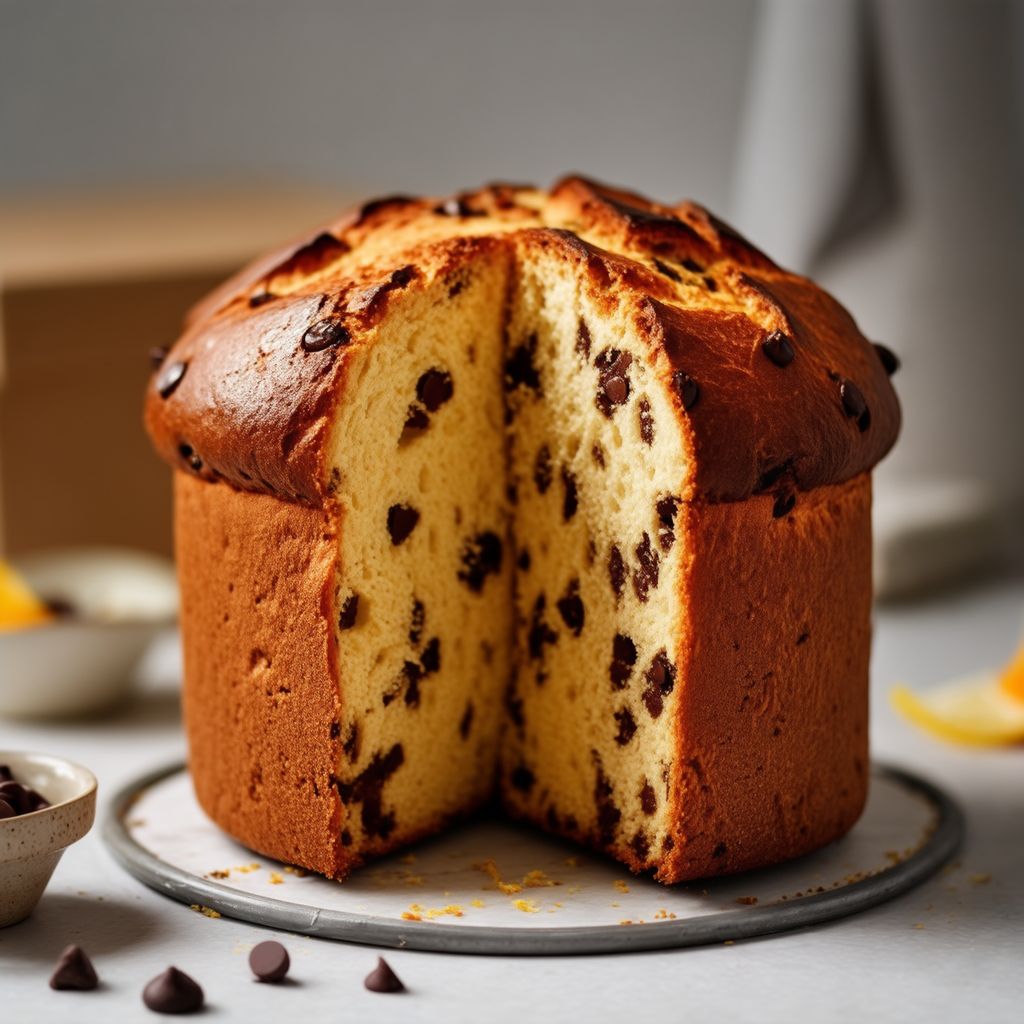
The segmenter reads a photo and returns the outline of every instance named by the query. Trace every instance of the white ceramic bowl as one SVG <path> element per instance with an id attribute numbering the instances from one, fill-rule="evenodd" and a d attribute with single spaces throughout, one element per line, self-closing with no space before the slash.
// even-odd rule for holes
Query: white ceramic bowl
<path id="1" fill-rule="evenodd" d="M 97 782 L 92 773 L 79 765 L 49 755 L 0 751 L 0 765 L 8 766 L 16 780 L 34 789 L 49 801 L 51 806 L 31 813 L 0 820 L 0 927 L 15 924 L 28 916 L 37 904 L 64 850 L 86 834 L 92 826 L 95 814 Z"/>
<path id="2" fill-rule="evenodd" d="M 49 551 L 11 561 L 43 599 L 67 601 L 75 613 L 44 625 L 0 632 L 0 715 L 15 717 L 58 717 L 79 715 L 111 705 L 131 687 L 133 668 L 158 631 L 175 621 L 177 610 L 177 589 L 172 562 L 157 556 L 122 549 L 86 548 Z"/>

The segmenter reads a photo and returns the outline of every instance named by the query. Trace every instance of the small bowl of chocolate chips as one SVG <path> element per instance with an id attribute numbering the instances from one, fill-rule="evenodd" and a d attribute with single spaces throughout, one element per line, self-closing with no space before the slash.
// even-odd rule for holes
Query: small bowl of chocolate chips
<path id="1" fill-rule="evenodd" d="M 0 928 L 17 923 L 27 917 L 37 904 L 64 850 L 85 835 L 92 826 L 95 813 L 97 783 L 93 774 L 82 766 L 53 756 L 31 753 L 0 751 Z"/>
<path id="2" fill-rule="evenodd" d="M 118 548 L 80 548 L 40 552 L 0 564 L 0 714 L 7 717 L 44 718 L 77 716 L 113 707 L 126 696 L 133 682 L 133 670 L 158 633 L 176 622 L 178 601 L 173 563 L 156 555 Z"/>

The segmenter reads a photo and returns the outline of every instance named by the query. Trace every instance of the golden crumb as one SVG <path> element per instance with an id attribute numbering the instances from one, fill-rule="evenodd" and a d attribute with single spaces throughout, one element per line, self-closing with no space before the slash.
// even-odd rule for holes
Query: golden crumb
<path id="1" fill-rule="evenodd" d="M 522 886 L 526 888 L 549 887 L 561 885 L 562 883 L 549 877 L 544 871 L 537 869 L 529 872 L 525 875 L 522 881 Z"/>
<path id="2" fill-rule="evenodd" d="M 634 923 L 631 919 L 624 919 L 619 921 L 619 926 L 626 926 L 630 925 Z"/>
<path id="3" fill-rule="evenodd" d="M 723 945 L 727 946 L 731 946 L 735 944 L 735 940 L 727 940 L 725 941 L 724 941 Z"/>
<path id="4" fill-rule="evenodd" d="M 296 866 L 289 865 L 284 868 L 285 873 L 290 874 L 296 877 L 301 878 L 306 877 L 309 873 L 306 869 Z"/>
<path id="5" fill-rule="evenodd" d="M 628 883 L 624 880 L 620 879 L 616 879 L 613 883 L 613 887 L 619 892 L 627 895 L 630 891 Z"/>
<path id="6" fill-rule="evenodd" d="M 280 873 L 272 871 L 269 877 L 270 884 L 279 885 L 284 883 L 284 879 Z"/>
<path id="7" fill-rule="evenodd" d="M 922 923 L 915 923 L 914 926 L 915 930 L 924 930 L 926 926 Z"/>
<path id="8" fill-rule="evenodd" d="M 478 898 L 476 898 L 471 901 L 471 905 L 475 908 L 483 908 L 487 905 L 483 901 Z"/>
<path id="9" fill-rule="evenodd" d="M 754 896 L 742 896 L 735 899 L 736 904 L 750 906 L 758 904 L 758 897 Z"/>
<path id="10" fill-rule="evenodd" d="M 579 867 L 581 863 L 581 858 L 578 856 L 571 856 L 565 859 L 565 864 L 570 867 Z"/>
<path id="11" fill-rule="evenodd" d="M 429 920 L 433 920 L 439 917 L 446 916 L 460 917 L 464 916 L 462 907 L 458 905 L 453 904 L 440 908 L 429 908 L 421 914 Z"/>
<path id="12" fill-rule="evenodd" d="M 518 899 L 513 902 L 513 906 L 518 910 L 525 913 L 538 913 L 539 909 L 534 901 L 527 899 Z"/>
<path id="13" fill-rule="evenodd" d="M 401 919 L 412 921 L 421 921 L 422 917 L 418 914 L 414 912 L 410 911 L 404 911 L 401 915 Z"/>
<path id="14" fill-rule="evenodd" d="M 970 876 L 970 880 L 973 885 L 986 885 L 990 883 L 992 879 L 991 873 L 975 873 Z"/>
<path id="15" fill-rule="evenodd" d="M 261 869 L 261 864 L 257 862 L 253 862 L 246 865 L 240 865 L 230 869 L 239 873 L 245 874 L 253 872 Z"/>
<path id="16" fill-rule="evenodd" d="M 473 865 L 474 869 L 482 871 L 490 877 L 494 884 L 499 890 L 507 895 L 512 895 L 522 891 L 522 887 L 519 883 L 506 882 L 502 880 L 498 867 L 493 859 L 488 859 Z"/>
<path id="17" fill-rule="evenodd" d="M 657 911 L 654 916 L 654 920 L 674 920 L 678 917 L 674 912 L 670 912 L 663 908 Z"/>
<path id="18" fill-rule="evenodd" d="M 213 919 L 217 919 L 221 918 L 221 914 L 214 909 L 203 905 L 195 904 L 190 905 L 190 909 L 207 917 Z"/>
<path id="19" fill-rule="evenodd" d="M 222 870 L 215 870 L 210 872 L 207 877 L 215 879 L 224 879 L 230 877 L 230 869 L 226 869 Z"/>

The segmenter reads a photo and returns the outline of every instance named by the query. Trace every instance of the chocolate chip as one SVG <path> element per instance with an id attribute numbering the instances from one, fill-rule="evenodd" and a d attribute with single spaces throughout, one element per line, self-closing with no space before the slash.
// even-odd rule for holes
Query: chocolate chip
<path id="1" fill-rule="evenodd" d="M 472 208 L 463 196 L 457 196 L 448 199 L 434 208 L 434 212 L 439 215 L 455 217 L 481 217 L 487 215 L 487 211 Z"/>
<path id="2" fill-rule="evenodd" d="M 403 665 L 402 676 L 405 685 L 403 699 L 406 706 L 414 708 L 419 707 L 421 694 L 419 685 L 424 674 L 422 666 L 418 663 L 406 660 Z M 397 694 L 389 694 L 392 700 Z M 401 682 L 397 688 L 401 690 Z M 385 706 L 392 701 L 387 700 Z"/>
<path id="3" fill-rule="evenodd" d="M 606 348 L 599 353 L 595 360 L 595 365 L 598 371 L 598 388 L 595 401 L 598 408 L 608 419 L 612 416 L 615 408 L 628 400 L 630 389 L 628 369 L 632 362 L 632 354 L 612 348 Z"/>
<path id="4" fill-rule="evenodd" d="M 488 576 L 498 574 L 501 569 L 503 553 L 502 541 L 493 531 L 483 531 L 465 542 L 461 557 L 462 566 L 457 573 L 458 579 L 465 583 L 474 593 L 480 593 Z"/>
<path id="5" fill-rule="evenodd" d="M 536 599 L 532 613 L 531 626 L 527 637 L 529 654 L 532 659 L 538 660 L 543 658 L 545 645 L 554 645 L 558 639 L 558 635 L 547 624 L 544 617 L 546 605 L 545 594 L 540 594 Z"/>
<path id="6" fill-rule="evenodd" d="M 419 379 L 416 386 L 417 396 L 429 412 L 434 412 L 451 399 L 453 392 L 453 384 L 451 376 L 447 371 L 432 369 L 425 372 Z"/>
<path id="7" fill-rule="evenodd" d="M 404 425 L 404 430 L 411 431 L 421 431 L 426 429 L 429 425 L 429 417 L 425 411 L 418 405 L 413 404 L 408 407 L 406 419 Z"/>
<path id="8" fill-rule="evenodd" d="M 16 816 L 17 813 L 14 807 L 4 799 L 0 799 L 0 819 L 4 819 Z"/>
<path id="9" fill-rule="evenodd" d="M 653 445 L 654 435 L 654 422 L 649 401 L 646 397 L 640 399 L 638 406 L 639 424 L 641 440 L 648 446 Z"/>
<path id="10" fill-rule="evenodd" d="M 350 762 L 354 762 L 358 759 L 359 747 L 359 729 L 357 724 L 353 722 L 350 726 L 342 745 L 343 750 Z"/>
<path id="11" fill-rule="evenodd" d="M 874 342 L 873 347 L 887 375 L 891 376 L 897 372 L 900 367 L 900 361 L 894 352 L 882 343 Z"/>
<path id="12" fill-rule="evenodd" d="M 674 527 L 680 499 L 671 495 L 658 500 L 656 507 L 659 523 L 659 544 L 663 551 L 668 552 L 671 548 L 675 540 Z"/>
<path id="13" fill-rule="evenodd" d="M 251 294 L 248 299 L 248 306 L 251 308 L 257 308 L 271 301 L 275 298 L 274 294 L 265 290 Z"/>
<path id="14" fill-rule="evenodd" d="M 682 282 L 682 276 L 672 267 L 658 258 L 654 258 L 653 262 L 658 271 L 665 276 L 676 282 Z"/>
<path id="15" fill-rule="evenodd" d="M 179 454 L 188 464 L 194 471 L 201 471 L 203 464 L 201 458 L 196 454 L 190 445 L 182 443 L 178 447 Z"/>
<path id="16" fill-rule="evenodd" d="M 358 612 L 359 600 L 359 595 L 354 593 L 346 598 L 342 605 L 338 621 L 340 630 L 344 631 L 353 628 L 355 625 Z"/>
<path id="17" fill-rule="evenodd" d="M 336 739 L 340 737 L 341 727 L 339 722 L 335 721 L 331 723 L 329 730 L 329 737 L 332 739 Z"/>
<path id="18" fill-rule="evenodd" d="M 421 656 L 420 661 L 424 673 L 431 674 L 438 672 L 441 666 L 440 639 L 434 636 L 427 644 Z"/>
<path id="19" fill-rule="evenodd" d="M 553 477 L 553 472 L 550 451 L 547 445 L 542 445 L 538 450 L 534 464 L 533 478 L 539 493 L 544 494 L 550 487 Z"/>
<path id="20" fill-rule="evenodd" d="M 576 478 L 568 468 L 564 466 L 561 469 L 561 477 L 564 491 L 563 504 L 563 520 L 567 522 L 573 518 L 578 508 L 578 490 Z"/>
<path id="21" fill-rule="evenodd" d="M 789 514 L 795 505 L 796 499 L 796 494 L 794 490 L 788 488 L 781 491 L 775 498 L 773 505 L 772 514 L 773 518 L 782 518 Z"/>
<path id="22" fill-rule="evenodd" d="M 474 707 L 472 702 L 468 702 L 459 724 L 459 734 L 463 740 L 467 739 L 469 735 L 474 715 Z"/>
<path id="23" fill-rule="evenodd" d="M 704 269 L 700 264 L 691 258 L 682 259 L 682 266 L 693 273 L 702 274 Z"/>
<path id="24" fill-rule="evenodd" d="M 188 366 L 187 362 L 176 361 L 165 366 L 158 375 L 156 382 L 156 387 L 161 397 L 165 399 L 169 398 L 179 386 L 186 373 Z"/>
<path id="25" fill-rule="evenodd" d="M 387 518 L 387 528 L 393 545 L 397 546 L 403 543 L 409 536 L 418 523 L 420 516 L 419 512 L 410 506 L 399 504 L 395 504 L 388 509 Z"/>
<path id="26" fill-rule="evenodd" d="M 616 743 L 621 746 L 628 744 L 635 734 L 637 727 L 634 717 L 628 708 L 624 708 L 614 713 L 614 718 L 618 725 L 618 729 L 615 739 Z"/>
<path id="27" fill-rule="evenodd" d="M 613 544 L 610 549 L 608 561 L 608 569 L 611 586 L 617 598 L 622 597 L 626 576 L 626 570 L 622 555 L 617 545 Z"/>
<path id="28" fill-rule="evenodd" d="M 645 779 L 640 795 L 641 808 L 644 814 L 651 816 L 656 812 L 657 806 L 657 800 L 655 790 L 646 779 Z"/>
<path id="29" fill-rule="evenodd" d="M 87 954 L 78 945 L 68 945 L 59 957 L 49 981 L 51 989 L 65 991 L 88 991 L 96 989 L 98 982 L 97 974 Z"/>
<path id="30" fill-rule="evenodd" d="M 641 861 L 646 861 L 649 853 L 650 844 L 646 833 L 642 830 L 638 830 L 629 844 L 637 858 Z"/>
<path id="31" fill-rule="evenodd" d="M 596 771 L 594 797 L 597 811 L 598 841 L 601 845 L 608 846 L 613 842 L 616 828 L 621 818 L 621 812 L 615 804 L 613 798 L 613 787 L 603 772 L 597 752 L 592 750 Z"/>
<path id="32" fill-rule="evenodd" d="M 712 857 L 717 858 L 725 856 L 727 852 L 727 846 L 723 841 L 717 844 L 712 852 Z"/>
<path id="33" fill-rule="evenodd" d="M 676 668 L 668 658 L 666 650 L 662 649 L 655 656 L 645 675 L 646 685 L 643 694 L 644 703 L 653 718 L 658 718 L 663 710 L 664 698 L 670 694 L 674 687 Z"/>
<path id="34" fill-rule="evenodd" d="M 154 370 L 159 369 L 162 365 L 168 354 L 169 350 L 166 346 L 157 346 L 149 349 L 148 355 L 151 365 Z"/>
<path id="35" fill-rule="evenodd" d="M 537 334 L 530 334 L 524 343 L 514 348 L 505 363 L 505 388 L 509 391 L 521 386 L 528 387 L 539 394 L 541 390 L 540 376 L 534 361 L 538 343 Z"/>
<path id="36" fill-rule="evenodd" d="M 594 443 L 591 450 L 593 460 L 597 466 L 603 469 L 606 465 L 605 454 L 603 449 L 599 443 Z"/>
<path id="37" fill-rule="evenodd" d="M 566 594 L 557 601 L 557 608 L 565 624 L 577 638 L 581 634 L 585 619 L 585 610 L 583 602 L 579 594 L 580 585 L 578 579 L 573 579 L 569 583 Z"/>
<path id="38" fill-rule="evenodd" d="M 705 276 L 703 279 L 705 285 L 708 290 L 712 292 L 716 292 L 718 288 L 717 283 L 713 277 L 709 276 Z"/>
<path id="39" fill-rule="evenodd" d="M 575 345 L 575 351 L 588 361 L 590 356 L 592 341 L 590 332 L 588 326 L 582 318 L 578 318 L 577 335 Z"/>
<path id="40" fill-rule="evenodd" d="M 531 556 L 528 549 L 524 548 L 519 554 L 517 562 L 518 567 L 521 571 L 525 572 L 529 571 L 531 564 Z"/>
<path id="41" fill-rule="evenodd" d="M 792 362 L 795 356 L 795 351 L 789 336 L 777 330 L 770 333 L 762 343 L 762 350 L 766 357 L 777 367 L 784 368 Z"/>
<path id="42" fill-rule="evenodd" d="M 8 765 L 0 765 L 0 783 L 10 781 L 14 781 L 14 777 Z"/>
<path id="43" fill-rule="evenodd" d="M 386 839 L 393 830 L 395 823 L 394 814 L 382 812 L 382 789 L 384 784 L 404 762 L 404 752 L 401 744 L 394 744 L 386 754 L 375 753 L 366 768 L 351 782 L 335 782 L 343 803 L 361 803 L 361 822 L 367 833 Z"/>
<path id="44" fill-rule="evenodd" d="M 535 777 L 533 772 L 524 765 L 520 764 L 511 772 L 509 781 L 513 788 L 527 794 L 531 791 L 535 783 Z"/>
<path id="45" fill-rule="evenodd" d="M 338 320 L 334 318 L 325 318 L 311 325 L 304 334 L 301 341 L 301 346 L 304 351 L 311 353 L 345 345 L 350 341 L 350 334 L 346 327 Z"/>
<path id="46" fill-rule="evenodd" d="M 672 380 L 673 386 L 680 399 L 684 410 L 688 411 L 696 405 L 700 395 L 699 387 L 696 381 L 686 373 L 682 371 L 678 371 L 673 374 Z"/>
<path id="47" fill-rule="evenodd" d="M 855 419 L 861 432 L 866 431 L 870 425 L 871 418 L 869 409 L 862 393 L 855 383 L 849 380 L 840 378 L 839 385 L 840 400 L 844 411 L 848 417 Z"/>
<path id="48" fill-rule="evenodd" d="M 402 982 L 383 958 L 378 958 L 377 966 L 364 980 L 365 987 L 372 992 L 383 993 L 399 993 L 406 990 Z"/>
<path id="49" fill-rule="evenodd" d="M 637 659 L 637 650 L 635 644 L 629 636 L 620 633 L 615 635 L 612 646 L 612 656 L 609 673 L 613 687 L 617 690 L 623 689 L 627 683 Z"/>
<path id="50" fill-rule="evenodd" d="M 30 787 L 18 782 L 12 778 L 0 783 L 0 799 L 11 808 L 13 815 L 4 816 L 14 816 L 32 813 L 50 806 L 48 802 L 38 793 Z"/>
<path id="51" fill-rule="evenodd" d="M 290 967 L 290 958 L 286 949 L 281 943 L 271 940 L 258 943 L 251 951 L 249 957 L 249 965 L 253 973 L 260 982 L 271 983 L 277 983 L 284 979 Z"/>
<path id="52" fill-rule="evenodd" d="M 633 585 L 637 598 L 642 602 L 647 602 L 649 595 L 649 591 L 657 587 L 659 580 L 659 556 L 652 546 L 649 535 L 645 530 L 641 543 L 637 545 L 635 552 L 638 562 L 638 566 L 633 575 Z"/>
<path id="53" fill-rule="evenodd" d="M 408 635 L 410 644 L 414 647 L 418 647 L 422 636 L 422 632 L 425 624 L 425 606 L 421 601 L 414 597 L 411 616 L 411 623 Z"/>
<path id="54" fill-rule="evenodd" d="M 204 999 L 202 988 L 190 976 L 172 966 L 164 972 L 151 980 L 143 990 L 143 1001 L 147 1007 L 157 1013 L 170 1014 L 187 1014 L 196 1012 L 202 1008 Z"/>

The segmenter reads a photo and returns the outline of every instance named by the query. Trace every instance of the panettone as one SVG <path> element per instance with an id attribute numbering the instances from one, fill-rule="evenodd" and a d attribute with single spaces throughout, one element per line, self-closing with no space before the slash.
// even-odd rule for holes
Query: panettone
<path id="1" fill-rule="evenodd" d="M 147 429 L 174 471 L 190 764 L 198 799 L 213 820 L 252 849 L 335 877 L 468 814 L 497 791 L 510 814 L 597 848 L 666 882 L 765 865 L 837 839 L 858 819 L 867 788 L 867 680 L 870 637 L 870 471 L 896 439 L 900 412 L 888 378 L 892 353 L 865 340 L 846 311 L 810 281 L 785 271 L 696 204 L 665 206 L 573 176 L 549 191 L 499 184 L 444 200 L 395 197 L 373 201 L 310 239 L 256 263 L 201 303 L 154 375 L 147 399 Z"/>

